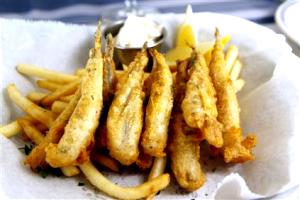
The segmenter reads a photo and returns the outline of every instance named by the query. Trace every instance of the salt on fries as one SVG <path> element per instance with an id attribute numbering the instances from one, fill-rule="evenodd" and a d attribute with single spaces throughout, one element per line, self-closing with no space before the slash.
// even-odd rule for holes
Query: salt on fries
<path id="1" fill-rule="evenodd" d="M 101 53 L 100 24 L 97 29 L 94 46 L 91 50 L 86 67 L 77 69 L 74 75 L 48 70 L 44 68 L 26 64 L 17 65 L 17 70 L 22 74 L 38 79 L 35 84 L 45 92 L 31 91 L 26 97 L 21 94 L 14 84 L 8 85 L 7 89 L 8 95 L 13 102 L 27 114 L 0 128 L 0 133 L 9 138 L 21 132 L 36 145 L 24 161 L 34 172 L 41 168 L 58 167 L 65 176 L 74 176 L 82 172 L 91 184 L 112 197 L 123 199 L 153 199 L 158 191 L 162 190 L 169 185 L 170 177 L 165 171 L 168 156 L 170 158 L 172 171 L 179 185 L 188 191 L 196 190 L 203 185 L 206 179 L 200 163 L 200 146 L 205 139 L 210 146 L 214 148 L 214 156 L 219 156 L 227 162 L 244 162 L 255 158 L 250 150 L 256 145 L 256 139 L 254 135 L 250 135 L 243 139 L 239 121 L 239 108 L 236 93 L 242 89 L 246 82 L 239 77 L 243 66 L 236 46 L 231 45 L 224 54 L 223 49 L 224 43 L 216 30 L 216 42 L 213 48 L 201 53 L 194 49 L 190 57 L 180 62 L 170 70 L 167 65 L 164 56 L 157 51 L 151 50 L 149 55 L 145 48 L 132 63 L 120 70 L 114 70 L 113 51 L 113 38 L 109 35 L 106 40 L 105 53 Z M 133 163 L 143 170 L 151 168 L 147 181 L 137 186 L 131 187 L 118 186 L 103 176 L 93 163 L 99 164 L 115 172 L 119 172 L 122 167 Z M 151 55 L 154 59 L 154 65 L 151 74 L 143 71 Z M 97 133 L 94 137 L 97 126 L 100 122 Z M 116 131 L 116 123 L 119 127 Z"/>

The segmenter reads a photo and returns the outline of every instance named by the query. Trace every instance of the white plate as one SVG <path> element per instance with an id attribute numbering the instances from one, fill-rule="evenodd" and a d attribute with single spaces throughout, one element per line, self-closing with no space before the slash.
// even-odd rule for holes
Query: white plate
<path id="1" fill-rule="evenodd" d="M 300 27 L 299 23 L 300 17 L 300 0 L 289 0 L 280 5 L 276 11 L 275 18 L 275 20 L 277 24 L 283 33 L 285 33 L 289 39 L 295 43 L 300 47 Z"/>

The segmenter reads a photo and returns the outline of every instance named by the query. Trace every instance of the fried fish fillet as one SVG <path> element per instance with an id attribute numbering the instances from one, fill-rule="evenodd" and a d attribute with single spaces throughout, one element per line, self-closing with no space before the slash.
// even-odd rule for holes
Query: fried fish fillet
<path id="1" fill-rule="evenodd" d="M 222 148 L 225 162 L 243 162 L 254 159 L 251 149 L 255 146 L 255 142 L 251 145 L 245 145 L 246 142 L 243 142 L 242 133 L 240 127 L 240 115 L 239 117 L 240 110 L 236 94 L 228 73 L 225 68 L 225 65 L 223 49 L 220 38 L 218 28 L 215 34 L 216 40 L 212 54 L 212 58 L 209 67 L 213 83 L 217 93 L 217 98 L 218 120 L 222 123 L 224 128 L 223 132 L 223 136 L 224 144 Z M 247 138 L 245 140 L 247 141 L 251 138 Z"/>
<path id="2" fill-rule="evenodd" d="M 137 160 L 139 153 L 138 145 L 143 125 L 143 103 L 144 95 L 142 90 L 143 84 L 143 71 L 148 62 L 148 59 L 146 49 L 138 53 L 133 62 L 131 62 L 127 69 L 118 81 L 117 87 L 113 101 L 109 109 L 107 120 L 107 147 L 110 153 L 110 155 L 124 165 L 129 165 L 133 163 Z"/>
<path id="3" fill-rule="evenodd" d="M 145 123 L 145 130 L 142 135 L 141 144 L 145 153 L 155 157 L 160 157 L 165 156 L 164 150 L 166 146 L 168 135 L 168 128 L 172 110 L 173 104 L 173 80 L 171 72 L 168 65 L 166 63 L 164 56 L 155 50 L 151 52 L 154 60 L 154 64 L 152 74 L 151 73 L 152 81 L 150 95 L 146 110 Z"/>
<path id="4" fill-rule="evenodd" d="M 94 138 L 94 133 L 98 125 L 103 102 L 102 96 L 103 72 L 103 61 L 101 51 L 101 29 L 99 24 L 96 32 L 94 48 L 90 50 L 90 54 L 86 66 L 87 73 L 83 78 L 80 88 L 81 96 L 77 105 L 69 120 L 69 121 L 64 130 L 64 133 L 58 144 L 50 143 L 46 149 L 46 161 L 53 167 L 58 167 L 74 165 L 84 162 L 88 159 L 88 153 L 91 149 Z"/>
<path id="5" fill-rule="evenodd" d="M 201 130 L 204 138 L 210 144 L 216 147 L 220 147 L 223 145 L 222 130 L 222 125 L 217 120 L 218 114 L 216 104 L 216 93 L 212 83 L 209 75 L 209 71 L 204 58 L 201 54 L 195 51 L 191 59 L 190 75 L 188 80 L 186 86 L 185 96 L 182 102 L 181 107 L 185 121 L 187 125 L 193 128 L 197 128 Z"/>
<path id="6" fill-rule="evenodd" d="M 169 147 L 171 162 L 171 167 L 177 181 L 181 187 L 189 191 L 193 191 L 201 187 L 204 183 L 206 179 L 204 173 L 201 168 L 200 161 L 199 163 L 200 157 L 200 141 L 195 134 L 191 133 L 190 128 L 186 125 L 181 113 L 177 112 L 178 113 L 174 113 L 172 122 L 172 133 L 170 141 Z"/>
<path id="7" fill-rule="evenodd" d="M 116 71 L 115 64 L 113 59 L 114 47 L 114 40 L 111 34 L 108 34 L 106 38 L 106 44 L 105 53 L 103 57 L 103 104 L 109 106 L 113 98 L 115 86 L 116 84 Z"/>

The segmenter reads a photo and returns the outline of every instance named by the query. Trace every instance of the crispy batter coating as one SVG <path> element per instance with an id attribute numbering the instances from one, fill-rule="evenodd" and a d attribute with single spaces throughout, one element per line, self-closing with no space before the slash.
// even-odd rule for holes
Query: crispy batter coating
<path id="1" fill-rule="evenodd" d="M 81 97 L 64 130 L 64 134 L 58 144 L 49 144 L 46 150 L 46 161 L 53 167 L 58 167 L 74 165 L 84 162 L 88 159 L 88 153 L 91 149 L 94 138 L 94 133 L 98 125 L 103 101 L 102 103 L 103 65 L 103 61 L 101 51 L 101 31 L 100 24 L 96 32 L 95 43 L 95 47 L 90 50 L 90 55 L 86 67 L 87 74 L 83 78 L 80 88 L 81 93 Z"/>
<path id="2" fill-rule="evenodd" d="M 181 106 L 180 106 L 184 98 L 186 89 L 186 83 L 189 77 L 188 72 L 188 64 L 189 64 L 188 60 L 184 60 L 177 63 L 177 71 L 175 79 L 175 91 L 174 106 L 174 110 L 177 111 L 181 111 Z"/>
<path id="3" fill-rule="evenodd" d="M 205 139 L 209 142 L 208 143 L 216 147 L 220 147 L 223 145 L 222 130 L 222 126 L 217 120 L 218 114 L 216 104 L 216 93 L 212 83 L 209 75 L 209 71 L 204 58 L 200 53 L 195 52 L 191 59 L 190 76 L 189 80 L 187 82 L 186 87 L 185 96 L 182 102 L 181 107 L 185 121 L 189 126 L 193 128 L 197 128 L 201 130 Z"/>
<path id="4" fill-rule="evenodd" d="M 138 53 L 134 60 L 128 67 L 126 71 L 119 80 L 114 98 L 109 110 L 107 120 L 107 147 L 110 152 L 110 155 L 124 165 L 129 165 L 133 163 L 137 160 L 139 153 L 138 145 L 143 125 L 143 103 L 144 95 L 142 90 L 143 84 L 143 71 L 148 62 L 147 52 L 144 50 Z"/>
<path id="5" fill-rule="evenodd" d="M 160 157 L 165 156 L 164 150 L 166 146 L 168 135 L 168 128 L 172 110 L 173 104 L 173 80 L 171 72 L 168 65 L 166 63 L 164 56 L 155 50 L 151 53 L 154 59 L 154 65 L 152 73 L 152 83 L 150 95 L 146 110 L 145 123 L 145 130 L 142 136 L 141 144 L 145 153 L 155 157 Z"/>
<path id="6" fill-rule="evenodd" d="M 218 120 L 222 123 L 224 128 L 223 133 L 223 137 L 224 143 L 223 150 L 224 158 L 225 162 L 242 162 L 254 159 L 254 156 L 252 155 L 251 148 L 247 148 L 250 147 L 242 144 L 242 133 L 240 129 L 240 115 L 239 117 L 240 110 L 236 94 L 228 73 L 225 68 L 225 65 L 223 49 L 219 35 L 219 31 L 216 29 L 216 42 L 212 54 L 212 58 L 209 67 L 213 83 L 217 93 L 217 98 Z"/>
<path id="7" fill-rule="evenodd" d="M 103 58 L 103 104 L 109 106 L 113 98 L 115 86 L 116 84 L 116 71 L 115 64 L 113 59 L 114 47 L 114 40 L 111 34 L 108 34 L 106 38 L 106 47 L 105 52 Z"/>
<path id="8" fill-rule="evenodd" d="M 204 183 L 206 179 L 204 173 L 201 168 L 200 161 L 199 163 L 200 157 L 200 141 L 197 137 L 197 134 L 190 133 L 191 129 L 188 134 L 186 131 L 190 129 L 185 123 L 182 114 L 177 112 L 178 113 L 174 113 L 172 122 L 172 135 L 170 141 L 170 146 L 169 146 L 171 162 L 171 167 L 177 181 L 181 187 L 189 191 L 193 191 L 201 187 Z"/>

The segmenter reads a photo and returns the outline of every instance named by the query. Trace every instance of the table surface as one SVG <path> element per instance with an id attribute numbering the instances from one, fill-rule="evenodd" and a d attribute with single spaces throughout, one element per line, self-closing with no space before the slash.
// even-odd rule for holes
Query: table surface
<path id="1" fill-rule="evenodd" d="M 58 0 L 46 0 L 42 1 L 34 0 L 0 0 L 0 17 L 9 18 L 15 18 L 35 20 L 55 20 L 69 23 L 88 24 L 95 24 L 100 16 L 104 17 L 109 15 L 109 13 L 114 12 L 124 7 L 124 2 L 119 0 L 65 0 L 60 1 Z M 191 4 L 193 8 L 194 12 L 201 12 L 206 11 L 222 13 L 236 16 L 244 18 L 260 24 L 269 28 L 280 34 L 281 32 L 274 21 L 274 13 L 282 1 L 278 0 L 196 0 L 188 0 L 184 1 L 178 0 L 139 0 L 138 2 L 141 7 L 146 8 L 159 13 L 183 13 L 187 4 Z M 300 187 L 295 187 L 286 192 L 267 199 L 300 199 Z M 300 56 L 300 48 L 295 44 L 290 41 L 287 41 L 291 46 L 296 55 Z"/>

